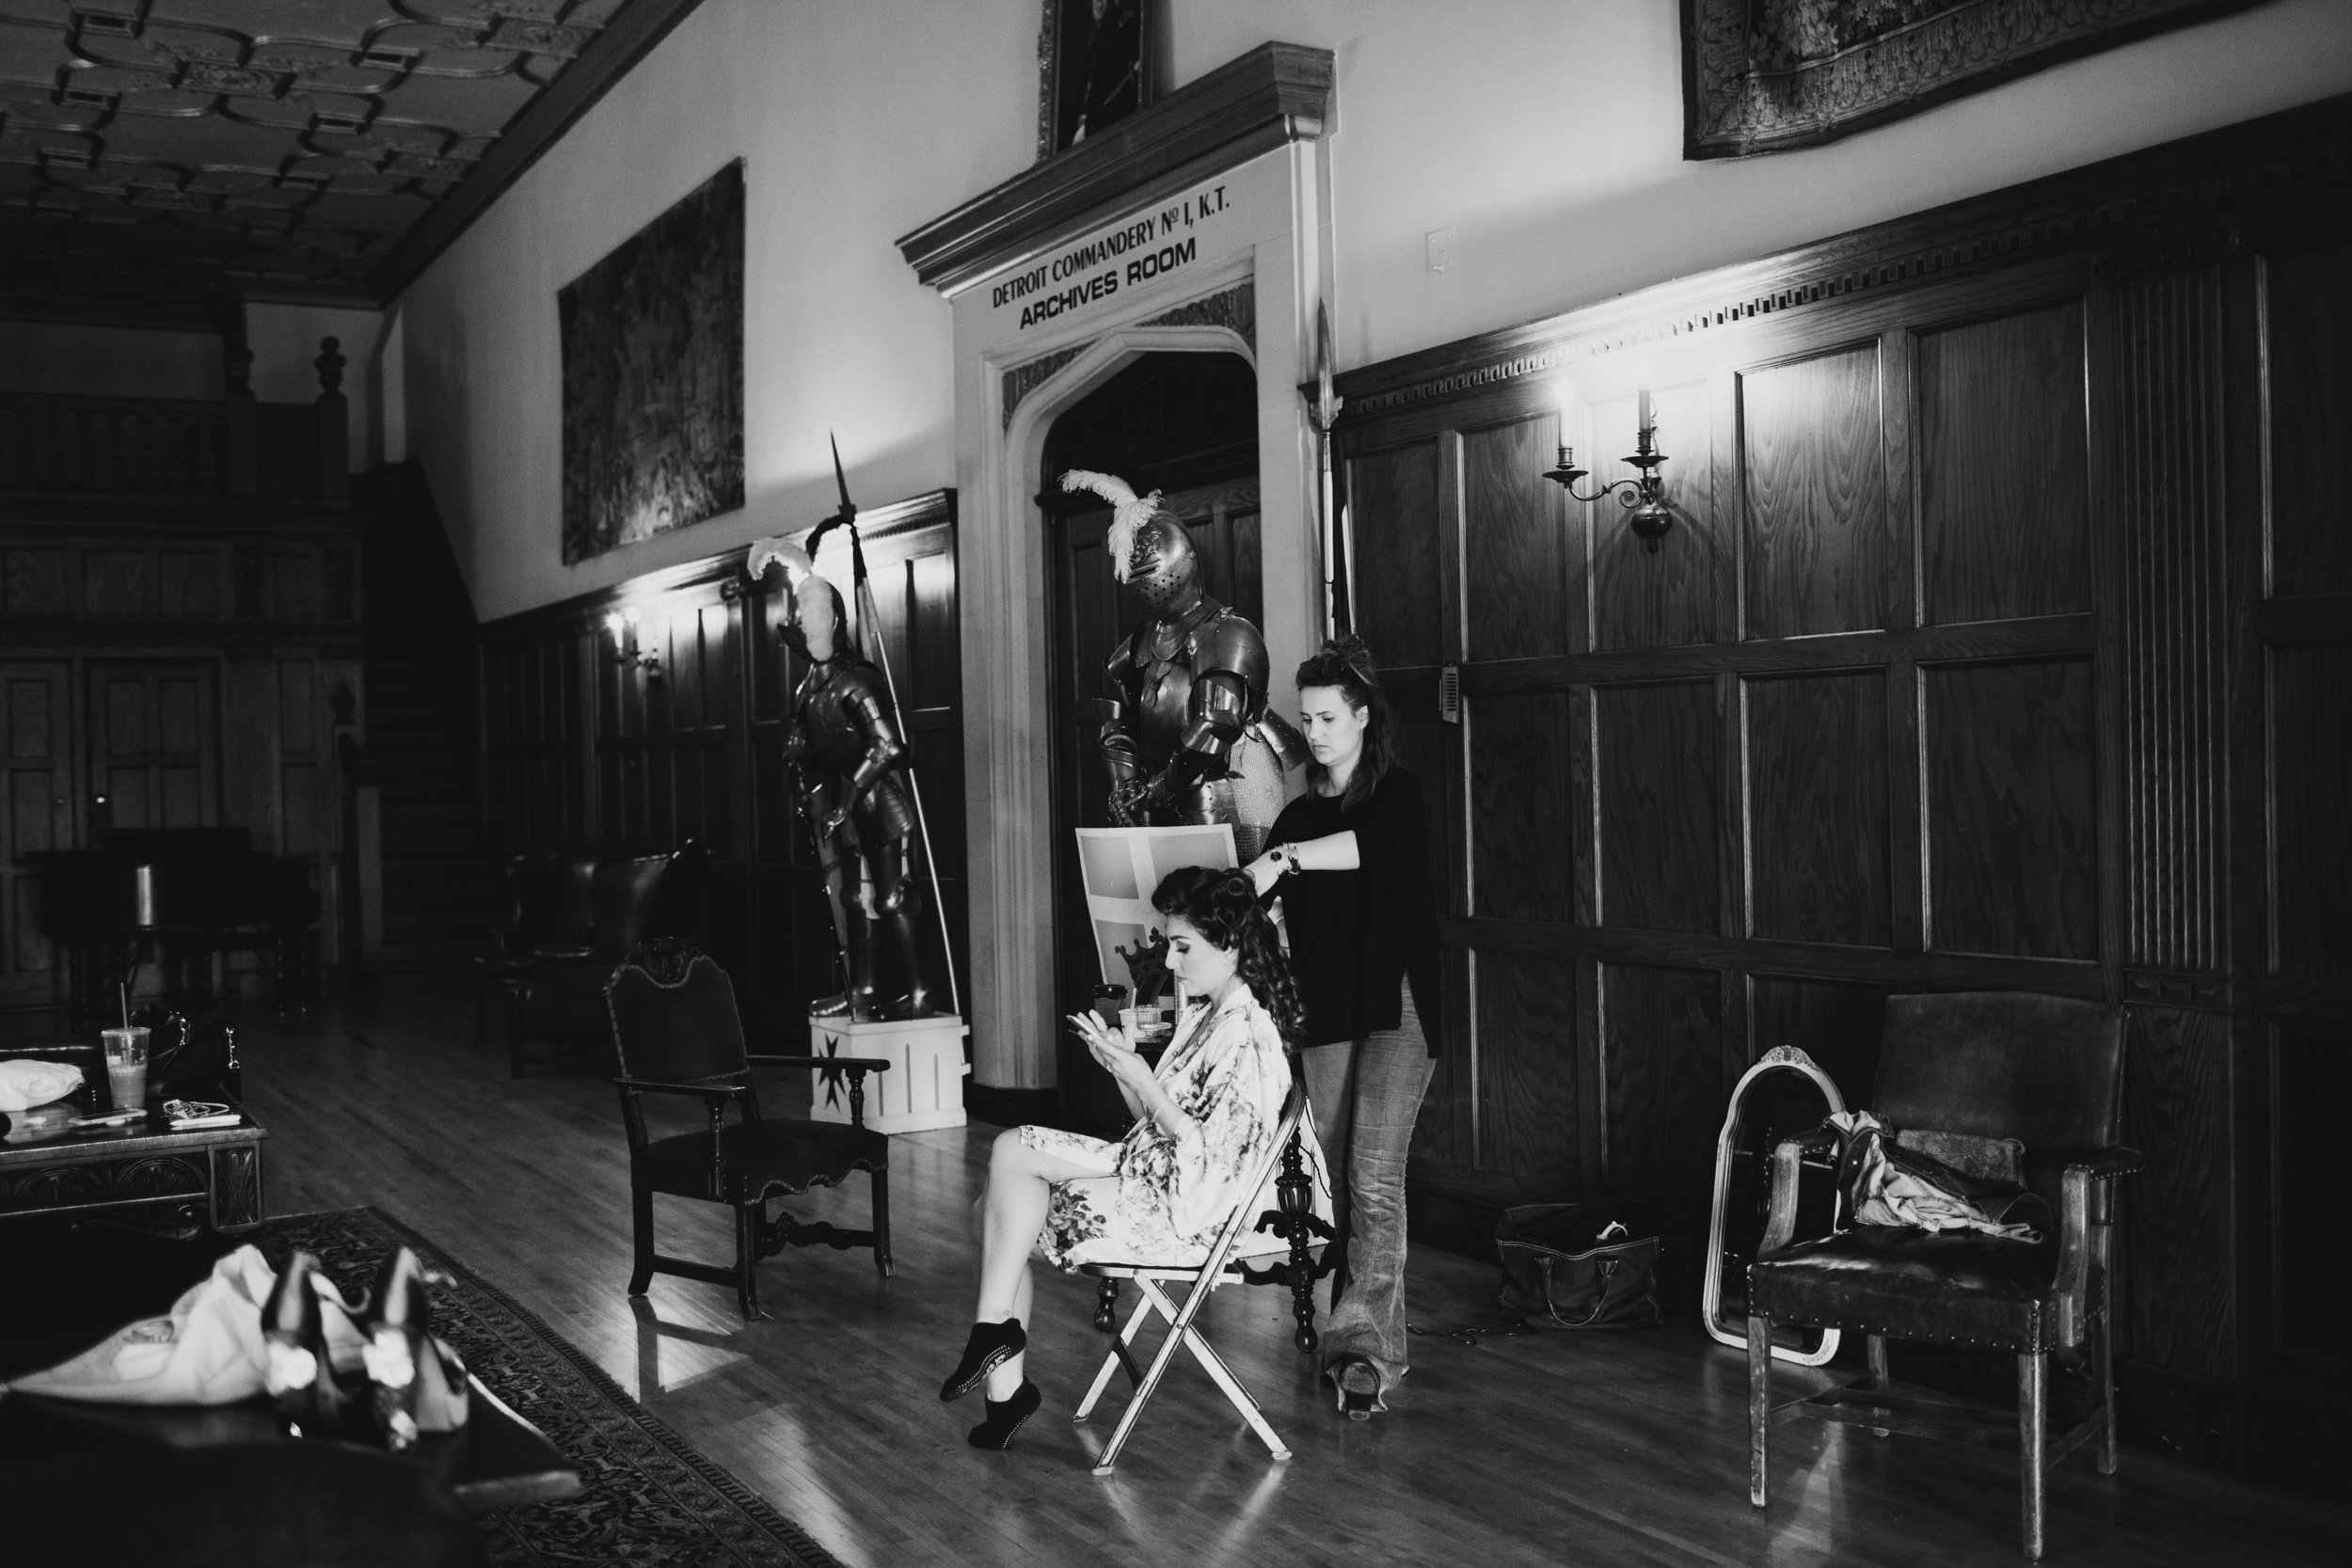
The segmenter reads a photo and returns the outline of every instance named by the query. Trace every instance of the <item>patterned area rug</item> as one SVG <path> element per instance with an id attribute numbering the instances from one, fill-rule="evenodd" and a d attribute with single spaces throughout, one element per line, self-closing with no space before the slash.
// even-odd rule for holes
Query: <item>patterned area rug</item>
<path id="1" fill-rule="evenodd" d="M 539 1428 L 580 1470 L 585 1489 L 575 1498 L 504 1511 L 481 1519 L 493 1562 L 521 1568 L 569 1568 L 573 1565 L 659 1564 L 682 1568 L 842 1568 L 837 1560 L 625 1393 L 606 1373 L 526 1309 L 404 1226 L 370 1207 L 272 1218 L 253 1239 L 279 1269 L 297 1248 L 316 1253 L 352 1296 L 366 1291 L 384 1254 L 405 1243 L 454 1281 L 435 1291 L 436 1327 L 501 1399 Z"/>

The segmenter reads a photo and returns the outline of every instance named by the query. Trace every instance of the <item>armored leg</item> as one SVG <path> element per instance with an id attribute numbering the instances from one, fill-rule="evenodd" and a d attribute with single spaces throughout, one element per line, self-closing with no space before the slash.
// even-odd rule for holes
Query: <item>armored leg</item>
<path id="1" fill-rule="evenodd" d="M 903 964 L 909 989 L 904 999 L 891 1007 L 895 1016 L 913 1018 L 930 1015 L 934 1010 L 911 908 L 913 875 L 911 843 L 903 837 L 881 847 L 867 857 L 874 875 L 877 916 L 889 932 Z"/>

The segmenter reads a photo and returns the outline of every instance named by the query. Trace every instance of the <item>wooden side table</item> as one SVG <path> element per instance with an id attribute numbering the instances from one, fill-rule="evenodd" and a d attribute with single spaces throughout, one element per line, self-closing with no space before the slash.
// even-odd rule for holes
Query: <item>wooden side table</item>
<path id="1" fill-rule="evenodd" d="M 0 1222 L 26 1215 L 91 1215 L 181 1210 L 205 1220 L 215 1231 L 232 1234 L 256 1228 L 263 1217 L 262 1147 L 268 1133 L 238 1106 L 239 1124 L 189 1132 L 170 1132 L 159 1114 L 125 1128 L 88 1130 L 40 1140 L 0 1142 Z"/>

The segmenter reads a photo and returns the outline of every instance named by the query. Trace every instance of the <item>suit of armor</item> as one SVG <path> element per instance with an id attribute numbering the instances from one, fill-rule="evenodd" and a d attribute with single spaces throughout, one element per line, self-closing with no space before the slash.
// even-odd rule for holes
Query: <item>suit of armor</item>
<path id="1" fill-rule="evenodd" d="M 849 990 L 811 1007 L 818 1016 L 919 1017 L 932 1010 L 909 903 L 915 816 L 898 777 L 907 756 L 882 673 L 841 641 L 838 594 L 814 578 L 833 603 L 822 636 L 805 634 L 805 602 L 793 628 L 812 662 L 795 695 L 784 750 L 787 765 L 796 770 L 838 936 L 848 956 Z M 903 959 L 910 988 L 904 1000 L 878 1009 L 871 924 L 883 925 Z"/>
<path id="2" fill-rule="evenodd" d="M 1266 709 L 1269 657 L 1259 628 L 1200 590 L 1197 555 L 1180 520 L 1162 511 L 1136 527 L 1124 581 L 1154 612 L 1120 645 L 1105 669 L 1114 696 L 1100 739 L 1111 783 L 1110 813 L 1121 826 L 1231 822 L 1243 862 L 1255 857 L 1283 799 L 1281 769 L 1304 754 L 1295 732 Z"/>

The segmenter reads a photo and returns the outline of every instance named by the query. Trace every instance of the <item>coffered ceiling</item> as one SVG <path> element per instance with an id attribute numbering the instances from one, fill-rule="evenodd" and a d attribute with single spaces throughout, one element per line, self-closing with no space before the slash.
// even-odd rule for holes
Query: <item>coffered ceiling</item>
<path id="1" fill-rule="evenodd" d="M 375 305 L 396 293 L 696 0 L 0 0 L 0 310 L 91 319 L 212 318 L 236 297 Z"/>

